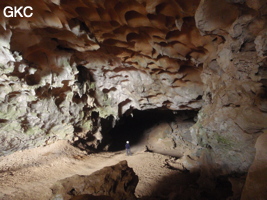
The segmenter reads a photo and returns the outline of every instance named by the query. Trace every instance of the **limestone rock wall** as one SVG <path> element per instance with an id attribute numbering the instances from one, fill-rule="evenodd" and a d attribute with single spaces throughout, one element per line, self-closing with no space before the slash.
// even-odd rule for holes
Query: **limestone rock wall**
<path id="1" fill-rule="evenodd" d="M 216 51 L 210 51 L 203 64 L 203 70 L 201 74 L 204 92 L 203 99 L 205 103 L 198 114 L 198 120 L 190 129 L 191 133 L 187 136 L 179 132 L 180 123 L 176 122 L 177 128 L 172 129 L 169 125 L 163 124 L 151 131 L 152 144 L 149 146 L 153 150 L 155 146 L 163 152 L 165 148 L 169 151 L 175 151 L 178 155 L 183 157 L 170 164 L 174 167 L 181 169 L 185 168 L 193 170 L 200 167 L 202 171 L 205 175 L 210 176 L 235 172 L 240 173 L 247 171 L 253 160 L 256 152 L 254 146 L 255 142 L 258 137 L 267 127 L 266 99 L 267 95 L 266 73 L 267 69 L 266 41 L 266 27 L 267 23 L 266 12 L 267 7 L 266 2 L 256 1 L 251 2 L 249 1 L 223 1 L 203 0 L 200 3 L 195 15 L 196 25 L 200 32 L 204 36 L 215 35 L 218 37 L 210 44 L 216 46 Z M 188 158 L 191 158 L 192 165 L 187 162 Z M 170 137 L 165 133 L 173 132 Z M 183 141 L 186 137 L 187 141 Z"/>
<path id="2" fill-rule="evenodd" d="M 259 136 L 257 140 L 255 145 L 256 151 L 255 159 L 254 159 L 253 163 L 249 169 L 249 170 L 245 185 L 243 189 L 241 200 L 251 199 L 262 199 L 266 198 L 267 193 L 266 186 L 266 169 L 267 171 L 266 165 L 267 161 L 266 156 L 266 138 L 267 132 L 265 131 L 266 132 Z"/>
<path id="3" fill-rule="evenodd" d="M 205 93 L 203 97 L 206 103 L 201 110 L 198 116 L 198 122 L 191 128 L 191 135 L 195 144 L 202 147 L 201 152 L 210 156 L 209 164 L 214 170 L 223 173 L 231 171 L 242 172 L 247 170 L 253 160 L 255 153 L 254 142 L 259 135 L 267 127 L 266 98 L 266 72 L 267 68 L 266 57 L 266 43 L 263 35 L 266 35 L 266 7 L 266 2 L 259 1 L 220 1 L 202 0 L 195 16 L 197 26 L 203 35 L 215 34 L 219 35 L 223 38 L 224 42 L 219 45 L 217 51 L 210 55 L 203 66 L 202 78 Z"/>
<path id="4" fill-rule="evenodd" d="M 15 1 L 0 2 L 0 66 L 1 70 L 0 77 L 0 129 L 1 155 L 26 148 L 47 144 L 59 139 L 68 139 L 75 142 L 77 146 L 86 149 L 97 148 L 102 141 L 108 129 L 115 125 L 117 120 L 124 114 L 130 114 L 133 109 L 141 110 L 163 108 L 174 110 L 199 110 L 198 121 L 190 130 L 190 142 L 194 147 L 186 153 L 198 158 L 209 157 L 210 166 L 224 173 L 231 171 L 246 171 L 253 160 L 255 152 L 254 143 L 259 134 L 267 127 L 266 121 L 266 78 L 267 55 L 266 28 L 267 5 L 265 0 L 195 0 L 185 1 L 159 0 L 155 1 L 149 0 L 122 1 L 116 0 L 96 1 L 92 0 L 64 1 L 51 0 Z M 6 5 L 13 6 L 33 6 L 33 14 L 32 18 L 5 18 L 2 11 Z"/>
<path id="5" fill-rule="evenodd" d="M 110 128 L 121 115 L 135 109 L 141 110 L 165 107 L 172 110 L 189 109 L 200 109 L 203 103 L 202 98 L 203 90 L 200 76 L 202 69 L 201 64 L 207 55 L 208 51 L 205 46 L 213 38 L 209 37 L 202 37 L 197 30 L 193 17 L 199 1 L 193 1 L 189 4 L 181 2 L 165 1 L 103 1 L 99 2 L 91 1 L 43 1 L 35 0 L 28 2 L 9 1 L 0 3 L 1 39 L 1 53 L 0 57 L 1 73 L 1 112 L 0 116 L 1 142 L 1 155 L 25 148 L 47 144 L 59 139 L 67 139 L 77 141 L 78 146 L 86 148 L 97 148 L 103 137 L 101 119 L 111 118 L 108 120 Z M 6 18 L 2 11 L 5 6 L 32 6 L 34 15 L 30 18 Z"/>

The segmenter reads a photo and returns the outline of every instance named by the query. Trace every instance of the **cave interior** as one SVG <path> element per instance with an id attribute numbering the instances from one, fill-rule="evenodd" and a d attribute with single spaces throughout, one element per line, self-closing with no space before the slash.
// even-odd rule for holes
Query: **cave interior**
<path id="1" fill-rule="evenodd" d="M 162 161 L 159 171 L 166 168 L 180 174 L 184 179 L 196 173 L 197 177 L 192 185 L 171 191 L 163 198 L 172 200 L 184 193 L 183 199 L 266 199 L 267 161 L 267 6 L 266 0 L 80 0 L 38 0 L 24 1 L 10 0 L 0 2 L 0 154 L 0 164 L 1 180 L 6 183 L 1 185 L 0 199 L 20 198 L 29 199 L 33 198 L 28 191 L 19 185 L 20 193 L 15 194 L 11 179 L 29 180 L 16 170 L 26 170 L 30 166 L 20 153 L 52 147 L 67 142 L 65 150 L 74 148 L 87 158 L 96 155 L 100 158 L 105 155 L 123 158 L 135 166 L 134 156 L 155 156 L 155 161 Z M 127 168 L 132 190 L 122 189 L 127 192 L 119 197 L 110 190 L 109 197 L 115 199 L 135 198 L 134 190 L 138 181 L 132 171 Z M 32 16 L 5 16 L 7 6 L 12 9 L 32 8 L 26 12 Z M 125 141 L 130 141 L 133 158 L 125 156 Z M 76 190 L 72 188 L 65 194 L 67 199 L 74 198 Z M 126 167 L 128 163 L 120 162 L 113 168 Z M 42 156 L 35 162 L 45 163 Z M 46 194 L 45 200 L 51 195 L 50 188 Z M 74 174 L 62 175 L 58 172 L 57 176 L 66 177 Z M 173 176 L 169 174 L 165 180 L 170 180 Z M 59 156 L 52 161 L 64 159 Z M 36 192 L 43 189 L 36 186 Z M 23 159 L 20 163 L 12 160 Z M 113 181 L 118 185 L 125 183 Z M 147 185 L 141 182 L 142 187 Z"/>

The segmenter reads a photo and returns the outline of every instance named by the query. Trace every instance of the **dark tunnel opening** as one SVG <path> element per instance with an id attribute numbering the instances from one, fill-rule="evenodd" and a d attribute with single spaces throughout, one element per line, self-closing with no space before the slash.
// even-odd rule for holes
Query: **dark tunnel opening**
<path id="1" fill-rule="evenodd" d="M 130 141 L 131 146 L 138 144 L 142 139 L 146 131 L 154 126 L 158 125 L 158 124 L 167 122 L 168 123 L 175 121 L 175 119 L 181 117 L 186 118 L 193 121 L 198 112 L 196 111 L 176 111 L 166 110 L 152 109 L 150 110 L 146 110 L 142 111 L 138 110 L 133 110 L 132 114 L 127 116 L 123 115 L 116 124 L 114 128 L 109 131 L 109 135 L 112 142 L 111 143 L 108 150 L 111 151 L 119 151 L 125 149 L 125 145 L 126 141 Z"/>
<path id="2" fill-rule="evenodd" d="M 113 128 L 107 133 L 110 138 L 111 144 L 109 147 L 109 151 L 120 151 L 125 149 L 125 145 L 126 141 L 130 141 L 131 147 L 140 146 L 145 135 L 148 133 L 150 134 L 152 129 L 152 134 L 156 134 L 155 127 L 162 124 L 167 123 L 171 124 L 173 122 L 177 125 L 176 127 L 181 129 L 183 122 L 190 122 L 190 124 L 194 124 L 198 111 L 193 111 L 185 110 L 177 111 L 153 109 L 154 110 L 146 110 L 142 111 L 138 110 L 133 110 L 132 115 L 123 115 Z M 198 182 L 200 175 L 198 171 L 193 173 L 188 171 L 184 171 L 182 172 L 174 168 L 169 168 L 173 170 L 177 170 L 177 173 L 172 174 L 172 176 L 166 176 L 162 181 L 162 182 L 155 186 L 155 192 L 153 192 L 152 196 L 156 196 L 160 194 L 171 192 L 170 188 L 174 187 L 179 188 L 180 192 L 179 195 L 175 196 L 179 199 L 227 199 L 228 197 L 233 195 L 231 188 L 231 184 L 228 179 L 228 176 L 222 177 L 216 177 L 213 181 L 214 186 L 214 190 L 211 191 L 204 188 Z M 136 152 L 133 152 L 133 157 Z M 181 188 L 184 188 L 182 193 Z M 207 177 L 207 181 L 210 181 Z M 167 182 L 170 184 L 165 184 Z"/>

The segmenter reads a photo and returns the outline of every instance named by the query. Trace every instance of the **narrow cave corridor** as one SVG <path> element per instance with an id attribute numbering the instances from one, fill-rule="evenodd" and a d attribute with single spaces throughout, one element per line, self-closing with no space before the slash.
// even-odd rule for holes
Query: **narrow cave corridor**
<path id="1" fill-rule="evenodd" d="M 143 140 L 147 131 L 155 126 L 159 125 L 162 123 L 170 123 L 175 121 L 180 118 L 186 120 L 193 121 L 195 116 L 197 115 L 197 111 L 176 111 L 166 110 L 153 109 L 149 110 L 142 111 L 138 110 L 133 110 L 132 114 L 127 116 L 124 115 L 117 123 L 114 128 L 110 130 L 109 135 L 111 138 L 111 144 L 108 150 L 111 151 L 119 151 L 125 149 L 125 141 L 130 141 L 131 146 L 139 145 Z"/>

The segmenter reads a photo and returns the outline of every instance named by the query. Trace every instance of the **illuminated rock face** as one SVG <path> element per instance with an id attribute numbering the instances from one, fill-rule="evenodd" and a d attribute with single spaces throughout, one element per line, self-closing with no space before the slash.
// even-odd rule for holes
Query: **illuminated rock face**
<path id="1" fill-rule="evenodd" d="M 92 147 L 96 148 L 103 138 L 103 118 L 112 126 L 124 114 L 130 114 L 133 109 L 141 110 L 163 108 L 174 110 L 200 110 L 197 123 L 191 128 L 191 142 L 196 147 L 191 153 L 198 157 L 205 152 L 211 155 L 214 166 L 226 166 L 224 170 L 246 170 L 254 157 L 254 143 L 259 133 L 266 127 L 266 53 L 266 19 L 267 7 L 265 1 L 245 1 L 193 0 L 187 1 L 149 0 L 123 1 L 113 0 L 99 1 L 37 0 L 26 2 L 9 1 L 0 3 L 2 9 L 6 6 L 32 6 L 34 15 L 30 18 L 7 18 L 0 15 L 1 43 L 0 50 L 1 84 L 0 127 L 1 155 L 25 148 L 47 144 L 59 139 L 67 139 L 76 141 L 78 146 L 83 148 Z"/>
<path id="2" fill-rule="evenodd" d="M 209 147 L 208 152 L 215 161 L 214 167 L 221 171 L 226 171 L 234 169 L 238 172 L 245 171 L 253 159 L 255 150 L 252 146 L 255 142 L 255 138 L 260 134 L 267 125 L 266 104 L 266 49 L 266 44 L 262 36 L 266 33 L 266 2 L 257 2 L 262 5 L 258 9 L 251 8 L 250 1 L 239 4 L 220 3 L 219 1 L 202 1 L 196 13 L 196 24 L 202 34 L 218 34 L 222 36 L 225 41 L 219 45 L 215 55 L 212 55 L 209 60 L 204 63 L 202 75 L 202 80 L 205 86 L 204 89 L 205 93 L 203 98 L 207 104 L 202 109 L 198 115 L 199 119 L 192 129 L 192 134 L 198 144 Z M 219 17 L 215 17 L 216 13 L 221 13 Z M 260 42 L 262 47 L 257 47 Z M 209 16 L 206 11 L 210 11 Z"/>

